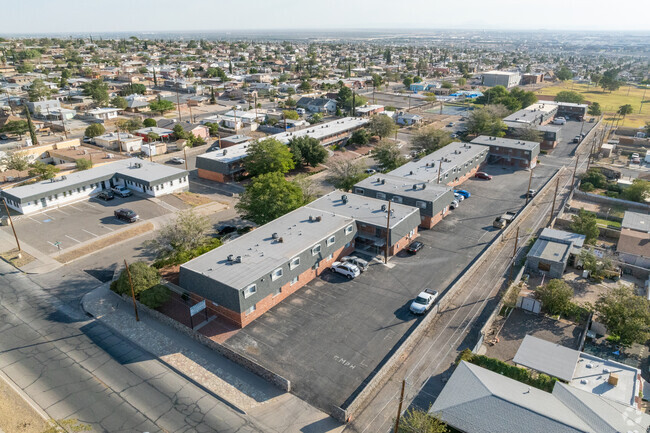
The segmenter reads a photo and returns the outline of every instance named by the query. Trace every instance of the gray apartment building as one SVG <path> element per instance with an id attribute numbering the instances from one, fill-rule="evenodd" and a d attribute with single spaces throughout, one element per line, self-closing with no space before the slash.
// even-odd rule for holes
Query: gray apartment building
<path id="1" fill-rule="evenodd" d="M 566 268 L 575 257 L 579 255 L 585 239 L 584 235 L 554 229 L 546 228 L 545 227 L 527 255 L 527 267 L 528 271 L 534 274 L 545 274 L 552 278 L 561 278 Z"/>
<path id="2" fill-rule="evenodd" d="M 488 87 L 492 87 L 500 85 L 509 88 L 513 87 L 519 84 L 521 80 L 521 76 L 518 72 L 514 72 L 502 71 L 493 70 L 482 74 L 483 80 L 483 85 Z"/>
<path id="3" fill-rule="evenodd" d="M 488 162 L 492 164 L 501 164 L 518 168 L 534 168 L 537 162 L 537 158 L 540 152 L 540 143 L 532 141 L 528 141 L 488 136 L 480 136 L 471 141 L 472 144 L 485 146 L 489 148 Z"/>

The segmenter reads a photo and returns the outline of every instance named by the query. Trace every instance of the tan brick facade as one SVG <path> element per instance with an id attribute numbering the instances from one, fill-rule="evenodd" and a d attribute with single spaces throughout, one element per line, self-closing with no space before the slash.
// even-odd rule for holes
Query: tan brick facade
<path id="1" fill-rule="evenodd" d="M 215 181 L 223 183 L 229 182 L 233 180 L 231 176 L 225 175 L 221 173 L 216 172 L 198 168 L 198 176 L 201 178 Z"/>
<path id="2" fill-rule="evenodd" d="M 432 217 L 423 215 L 421 218 L 421 222 L 419 226 L 420 227 L 427 229 L 432 229 L 437 223 L 441 221 L 448 211 L 448 207 L 446 207 L 444 212 L 445 213 L 441 212 L 436 215 Z"/>
<path id="3" fill-rule="evenodd" d="M 479 171 L 479 167 L 477 166 L 463 176 L 457 180 L 452 180 L 446 184 L 452 188 L 461 184 L 468 179 L 474 176 L 477 171 Z"/>

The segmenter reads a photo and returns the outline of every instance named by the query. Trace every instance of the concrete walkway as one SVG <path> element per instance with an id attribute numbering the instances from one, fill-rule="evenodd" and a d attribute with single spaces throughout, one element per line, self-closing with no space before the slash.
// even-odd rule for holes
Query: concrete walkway
<path id="1" fill-rule="evenodd" d="M 21 250 L 35 258 L 36 259 L 20 268 L 23 272 L 37 274 L 50 272 L 62 266 L 63 265 L 51 257 L 26 243 L 21 242 Z M 16 243 L 12 234 L 3 230 L 0 230 L 0 252 L 5 252 L 16 248 Z"/>
<path id="2" fill-rule="evenodd" d="M 86 312 L 155 356 L 172 368 L 214 395 L 240 410 L 254 417 L 277 432 L 341 432 L 344 427 L 326 414 L 315 408 L 291 394 L 281 391 L 256 375 L 183 334 L 145 314 L 140 314 L 140 322 L 135 322 L 133 305 L 110 291 L 108 282 L 89 293 L 82 298 L 82 306 Z"/>

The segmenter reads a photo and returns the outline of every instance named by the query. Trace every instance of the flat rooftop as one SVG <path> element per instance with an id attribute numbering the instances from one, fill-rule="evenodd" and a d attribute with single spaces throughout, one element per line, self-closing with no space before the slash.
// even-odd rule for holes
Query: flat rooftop
<path id="1" fill-rule="evenodd" d="M 325 240 L 329 235 L 354 223 L 353 219 L 306 207 L 301 207 L 254 230 L 186 263 L 182 267 L 202 274 L 225 285 L 241 290 L 248 284 L 270 273 L 310 247 Z M 242 257 L 241 263 L 227 261 L 229 255 Z M 273 233 L 283 240 L 279 242 L 273 238 Z M 320 221 L 316 221 L 316 217 L 320 217 Z"/>
<path id="2" fill-rule="evenodd" d="M 574 387 L 629 406 L 635 406 L 635 397 L 639 393 L 637 376 L 638 372 L 636 368 L 628 366 L 624 364 L 599 358 L 582 352 L 577 363 L 573 378 L 568 384 Z M 618 375 L 618 382 L 616 386 L 608 384 L 608 379 L 611 373 Z"/>
<path id="3" fill-rule="evenodd" d="M 344 118 L 321 124 L 316 125 L 297 131 L 288 131 L 273 135 L 269 138 L 274 138 L 285 144 L 289 142 L 290 139 L 304 136 L 307 136 L 321 140 L 329 136 L 346 132 L 352 129 L 355 129 L 368 123 L 369 119 L 350 117 L 346 117 Z"/>
<path id="4" fill-rule="evenodd" d="M 531 335 L 526 335 L 513 359 L 514 363 L 551 375 L 568 382 L 573 379 L 576 365 L 580 356 L 580 352 L 562 345 L 538 338 Z"/>
<path id="5" fill-rule="evenodd" d="M 355 185 L 355 187 L 370 189 L 393 194 L 398 194 L 405 197 L 410 197 L 419 200 L 434 202 L 452 189 L 443 184 L 420 183 L 409 181 L 401 177 L 393 176 L 389 174 L 377 174 L 364 179 Z M 416 185 L 415 189 L 412 187 Z"/>
<path id="6" fill-rule="evenodd" d="M 326 212 L 332 215 L 336 215 L 353 219 L 358 221 L 376 226 L 386 227 L 388 212 L 382 209 L 382 206 L 387 207 L 388 203 L 386 200 L 375 199 L 355 194 L 338 191 L 334 191 L 308 204 L 307 207 L 313 209 Z M 390 227 L 393 228 L 409 216 L 418 212 L 418 208 L 396 203 L 391 203 L 391 208 Z"/>
<path id="7" fill-rule="evenodd" d="M 197 156 L 197 159 L 206 159 L 215 160 L 226 164 L 232 162 L 237 161 L 243 158 L 247 155 L 248 151 L 248 147 L 250 144 L 250 140 L 245 142 L 228 147 L 227 148 L 205 153 Z"/>
<path id="8" fill-rule="evenodd" d="M 544 103 L 535 103 L 512 114 L 502 119 L 506 122 L 510 122 L 525 123 L 529 124 L 539 120 L 541 116 L 547 116 L 557 109 L 557 105 Z"/>
<path id="9" fill-rule="evenodd" d="M 474 144 L 489 146 L 495 146 L 514 149 L 521 149 L 529 151 L 533 151 L 539 147 L 540 143 L 532 141 L 528 141 L 498 137 L 495 137 L 483 135 L 472 140 L 471 143 Z"/>
<path id="10" fill-rule="evenodd" d="M 570 248 L 568 244 L 545 239 L 538 239 L 533 246 L 528 254 L 529 257 L 536 257 L 555 262 L 564 262 L 565 258 L 566 258 Z"/>
<path id="11" fill-rule="evenodd" d="M 443 176 L 452 169 L 473 161 L 483 152 L 487 152 L 488 148 L 482 145 L 457 142 L 452 142 L 446 146 L 431 153 L 418 160 L 411 161 L 388 173 L 393 176 L 401 177 L 412 182 L 437 182 L 439 172 L 441 177 L 441 184 L 446 183 Z M 438 167 L 440 163 L 443 167 Z"/>
<path id="12" fill-rule="evenodd" d="M 506 71 L 492 70 L 493 71 L 483 72 L 482 75 L 509 75 L 507 76 L 516 75 L 520 75 L 519 72 Z"/>
<path id="13" fill-rule="evenodd" d="M 640 212 L 626 211 L 622 222 L 622 227 L 637 231 L 646 233 L 650 232 L 650 215 L 641 213 Z"/>

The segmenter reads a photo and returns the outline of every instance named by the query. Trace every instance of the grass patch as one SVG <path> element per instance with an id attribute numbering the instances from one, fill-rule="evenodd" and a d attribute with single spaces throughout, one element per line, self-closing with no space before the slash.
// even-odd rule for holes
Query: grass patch
<path id="1" fill-rule="evenodd" d="M 138 223 L 133 226 L 103 238 L 98 239 L 88 244 L 75 248 L 55 257 L 55 259 L 61 263 L 66 263 L 86 255 L 100 250 L 107 247 L 150 231 L 154 229 L 153 223 L 149 222 L 142 223 Z"/>
<path id="2" fill-rule="evenodd" d="M 3 253 L 0 253 L 0 257 L 7 262 L 17 268 L 24 266 L 31 262 L 35 260 L 35 258 L 23 251 L 22 251 L 20 259 L 18 256 L 18 249 L 13 249 Z"/>
<path id="3" fill-rule="evenodd" d="M 570 90 L 577 92 L 583 95 L 588 102 L 599 102 L 605 115 L 614 115 L 621 105 L 630 104 L 633 108 L 633 113 L 628 115 L 620 122 L 620 126 L 636 127 L 640 127 L 644 126 L 646 121 L 650 120 L 650 103 L 644 103 L 640 115 L 639 112 L 641 105 L 644 89 L 635 87 L 623 86 L 619 90 L 612 92 L 605 92 L 600 88 L 583 84 L 568 82 L 560 82 L 551 86 L 542 88 L 535 92 L 538 95 L 549 95 L 554 96 L 561 91 Z M 650 96 L 650 92 L 646 92 L 646 100 Z"/>
<path id="4" fill-rule="evenodd" d="M 596 220 L 598 224 L 607 227 L 617 228 L 620 229 L 621 227 L 621 223 L 616 221 L 606 220 L 601 218 L 597 218 Z"/>
<path id="5" fill-rule="evenodd" d="M 200 194 L 195 193 L 187 191 L 183 192 L 177 193 L 172 194 L 190 206 L 194 207 L 206 204 L 212 202 L 211 199 Z"/>

